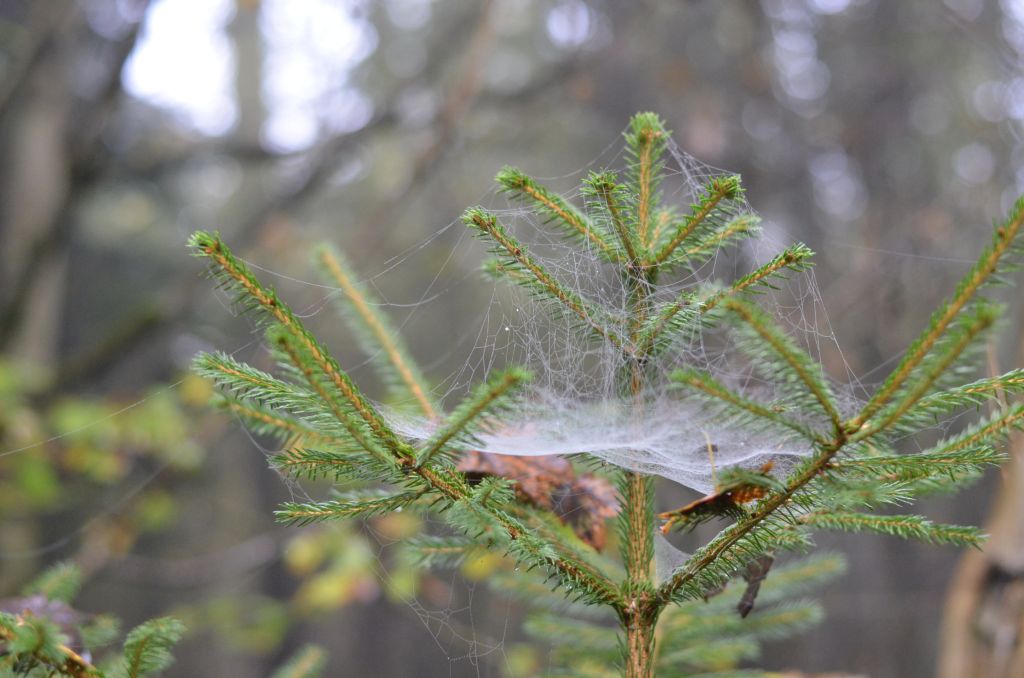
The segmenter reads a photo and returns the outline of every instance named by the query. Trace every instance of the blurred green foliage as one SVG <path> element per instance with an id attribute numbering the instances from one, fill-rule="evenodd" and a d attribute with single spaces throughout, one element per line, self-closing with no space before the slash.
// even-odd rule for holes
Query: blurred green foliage
<path id="1" fill-rule="evenodd" d="M 123 647 L 117 649 L 110 647 L 120 635 L 118 621 L 110 616 L 84 614 L 71 607 L 81 585 L 81 572 L 69 564 L 57 564 L 23 589 L 23 597 L 0 600 L 0 676 L 44 677 L 51 676 L 137 678 L 161 671 L 174 662 L 170 650 L 183 636 L 185 629 L 181 622 L 169 617 L 148 620 L 124 635 Z"/>

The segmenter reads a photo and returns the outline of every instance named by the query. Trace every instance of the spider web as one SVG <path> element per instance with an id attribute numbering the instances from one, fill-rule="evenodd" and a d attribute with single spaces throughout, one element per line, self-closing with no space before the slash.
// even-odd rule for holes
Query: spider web
<path id="1" fill-rule="evenodd" d="M 769 401 L 776 399 L 775 385 L 760 376 L 757 365 L 737 355 L 737 348 L 723 332 L 685 332 L 647 366 L 643 392 L 623 396 L 622 382 L 629 358 L 613 344 L 586 336 L 578 317 L 549 300 L 539 298 L 502 279 L 489 283 L 482 273 L 471 284 L 489 287 L 490 293 L 474 345 L 463 367 L 445 382 L 450 388 L 437 394 L 446 400 L 500 367 L 515 365 L 531 368 L 535 378 L 509 415 L 477 436 L 480 451 L 518 456 L 589 455 L 612 465 L 667 478 L 703 493 L 713 489 L 716 471 L 733 466 L 756 468 L 772 460 L 776 473 L 784 475 L 797 459 L 813 453 L 806 441 L 740 426 L 715 408 L 684 398 L 669 377 L 677 368 L 699 369 L 749 396 Z M 553 276 L 617 323 L 624 324 L 631 292 L 626 281 L 587 245 L 569 241 L 542 223 L 530 209 L 506 203 L 491 210 Z M 762 296 L 763 306 L 818 358 L 822 342 L 838 345 L 825 319 L 821 295 L 812 273 L 796 273 L 776 293 Z M 775 255 L 783 248 L 764 237 L 748 241 L 736 251 L 727 248 L 717 251 L 702 264 L 673 279 L 650 285 L 647 293 L 654 304 L 669 302 L 688 290 L 723 286 Z M 711 179 L 727 175 L 671 145 L 665 187 L 666 202 L 687 210 Z M 394 414 L 391 419 L 400 431 L 414 440 L 427 440 L 437 424 Z M 739 213 L 755 214 L 742 198 L 733 207 Z M 579 188 L 565 196 L 581 206 Z M 854 398 L 845 398 L 852 413 Z M 456 247 L 473 246 L 461 239 Z"/>

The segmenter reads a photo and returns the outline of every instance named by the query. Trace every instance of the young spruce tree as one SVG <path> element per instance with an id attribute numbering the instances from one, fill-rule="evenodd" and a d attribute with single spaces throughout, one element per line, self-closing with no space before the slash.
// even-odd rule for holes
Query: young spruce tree
<path id="1" fill-rule="evenodd" d="M 626 134 L 628 166 L 624 173 L 591 173 L 583 187 L 586 209 L 576 207 L 517 170 L 505 168 L 496 180 L 540 215 L 551 228 L 577 241 L 581 251 L 616 269 L 627 290 L 626 313 L 603 307 L 555 276 L 495 215 L 480 207 L 467 210 L 462 220 L 488 242 L 498 259 L 490 269 L 579 321 L 579 343 L 606 342 L 621 356 L 620 398 L 642 395 L 652 374 L 680 342 L 710 328 L 732 332 L 758 372 L 776 382 L 772 400 L 759 400 L 699 368 L 674 371 L 675 399 L 717 408 L 722 418 L 785 440 L 799 439 L 811 453 L 784 477 L 769 467 L 719 469 L 713 493 L 680 509 L 654 514 L 654 476 L 627 467 L 617 469 L 619 562 L 598 553 L 547 509 L 524 500 L 508 478 L 462 473 L 458 459 L 477 445 L 473 432 L 501 417 L 532 376 L 515 366 L 493 375 L 446 413 L 384 316 L 375 309 L 344 260 L 327 248 L 316 255 L 326 274 L 343 292 L 349 319 L 388 382 L 411 398 L 436 426 L 427 441 L 404 438 L 275 292 L 260 282 L 216 234 L 197 232 L 189 241 L 194 253 L 209 260 L 213 275 L 236 293 L 240 304 L 267 321 L 267 341 L 283 373 L 275 377 L 219 353 L 198 356 L 196 368 L 219 384 L 223 405 L 260 431 L 288 441 L 275 464 L 288 475 L 329 478 L 363 488 L 324 502 L 285 505 L 278 516 L 292 522 L 372 516 L 410 508 L 441 514 L 458 536 L 422 538 L 417 544 L 425 563 L 449 563 L 477 549 L 494 549 L 550 578 L 569 609 L 604 608 L 617 622 L 618 631 L 596 622 L 540 615 L 531 622 L 533 632 L 563 644 L 559 656 L 572 663 L 569 675 L 653 676 L 660 668 L 677 674 L 717 673 L 756 653 L 758 639 L 778 637 L 815 621 L 816 611 L 806 603 L 777 604 L 842 567 L 835 558 L 808 559 L 768 572 L 776 553 L 807 549 L 813 529 L 877 532 L 938 543 L 977 545 L 982 536 L 976 528 L 936 524 L 918 515 L 874 514 L 872 509 L 911 501 L 926 493 L 956 489 L 1002 459 L 996 445 L 1024 420 L 1024 404 L 1006 405 L 1004 395 L 1024 389 L 1024 370 L 962 384 L 964 371 L 999 314 L 997 306 L 979 295 L 1018 258 L 1024 202 L 1018 201 L 974 266 L 876 391 L 854 411 L 840 403 L 821 366 L 752 298 L 780 277 L 809 266 L 810 249 L 796 244 L 728 286 L 694 283 L 669 300 L 655 292 L 756 231 L 756 218 L 744 210 L 739 176 L 709 178 L 696 203 L 681 215 L 661 204 L 660 187 L 669 135 L 656 114 L 635 115 Z M 726 520 L 725 528 L 664 577 L 654 571 L 658 530 L 687 529 L 711 519 Z M 991 404 L 991 415 L 920 452 L 899 454 L 896 445 L 960 409 Z M 540 607 L 552 601 L 525 578 L 507 576 Z M 721 592 L 733 577 L 746 579 L 746 584 Z M 715 452 L 713 441 L 695 440 L 693 446 Z M 760 588 L 759 612 L 747 618 Z"/>

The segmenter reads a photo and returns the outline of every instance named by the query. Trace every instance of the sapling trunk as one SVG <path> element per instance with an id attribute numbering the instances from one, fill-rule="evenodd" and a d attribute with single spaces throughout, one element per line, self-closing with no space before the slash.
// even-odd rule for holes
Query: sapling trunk
<path id="1" fill-rule="evenodd" d="M 654 586 L 651 575 L 654 529 L 651 508 L 653 501 L 653 479 L 641 473 L 626 471 L 624 482 L 626 490 L 623 499 L 625 520 L 623 537 L 626 542 L 625 549 L 627 553 L 627 578 L 623 593 L 623 609 L 618 613 L 625 637 L 625 675 L 629 678 L 647 678 L 654 674 L 655 628 L 661 608 L 654 595 Z"/>
<path id="2" fill-rule="evenodd" d="M 626 541 L 623 548 L 627 576 L 623 592 L 624 608 L 619 615 L 625 637 L 625 675 L 629 678 L 648 678 L 654 674 L 655 627 L 661 609 L 655 599 L 652 575 L 654 529 L 654 478 L 635 470 L 623 470 L 623 505 L 621 537 Z M 620 236 L 628 257 L 623 274 L 629 285 L 628 312 L 631 344 L 638 347 L 640 334 L 648 316 L 649 286 L 656 276 L 657 267 L 642 271 L 631 235 L 618 219 Z M 640 349 L 637 354 L 628 359 L 624 368 L 623 389 L 637 408 L 637 419 L 641 420 L 642 396 L 644 388 L 644 366 L 648 357 L 645 349 Z M 613 215 L 617 212 L 611 193 L 605 193 L 605 201 Z M 643 173 L 649 182 L 649 166 Z M 646 190 L 641 192 L 651 192 L 648 183 Z"/>

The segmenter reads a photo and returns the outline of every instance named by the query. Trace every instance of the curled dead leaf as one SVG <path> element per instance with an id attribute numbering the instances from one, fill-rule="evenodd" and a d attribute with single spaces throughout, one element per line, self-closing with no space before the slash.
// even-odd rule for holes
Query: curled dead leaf
<path id="1" fill-rule="evenodd" d="M 607 541 L 606 520 L 618 514 L 618 503 L 615 489 L 604 479 L 592 474 L 578 474 L 570 462 L 564 458 L 555 456 L 525 457 L 467 451 L 461 457 L 457 468 L 471 479 L 495 476 L 515 481 L 519 499 L 534 506 L 553 511 L 565 523 L 569 525 L 582 540 L 600 551 Z"/>

